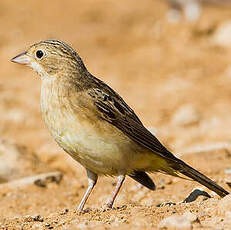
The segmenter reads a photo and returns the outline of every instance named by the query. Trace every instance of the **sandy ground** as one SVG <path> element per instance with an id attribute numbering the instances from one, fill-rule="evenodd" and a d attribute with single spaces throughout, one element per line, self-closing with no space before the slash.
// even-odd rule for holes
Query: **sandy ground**
<path id="1" fill-rule="evenodd" d="M 169 24 L 166 19 L 167 6 L 160 0 L 148 0 L 137 3 L 133 1 L 93 0 L 58 1 L 54 3 L 43 0 L 33 1 L 1 0 L 0 7 L 0 183 L 0 229 L 8 230 L 21 229 L 181 229 L 209 229 L 231 229 L 231 196 L 222 199 L 196 183 L 160 174 L 151 175 L 157 186 L 156 192 L 149 191 L 127 178 L 112 210 L 107 210 L 103 208 L 114 186 L 115 179 L 109 177 L 100 179 L 86 206 L 89 211 L 84 214 L 76 212 L 76 208 L 87 186 L 85 170 L 62 151 L 51 138 L 42 121 L 39 106 L 40 81 L 38 76 L 29 69 L 12 64 L 9 60 L 32 44 L 41 40 L 51 38 L 61 39 L 71 44 L 78 52 L 85 62 L 90 72 L 99 77 L 119 92 L 142 120 L 157 136 L 164 143 L 178 156 L 229 190 L 227 182 L 231 182 L 230 166 L 231 160 L 231 88 L 231 50 L 229 46 L 218 45 L 215 38 L 218 30 L 231 16 L 231 8 L 208 6 L 204 9 L 202 18 L 194 24 L 184 21 L 177 24 Z M 48 178 L 35 184 L 29 180 L 11 183 L 16 180 L 58 170 L 63 174 L 62 178 Z M 180 203 L 189 195 L 192 190 L 198 186 L 211 195 L 211 200 L 201 196 L 192 203 Z M 173 216 L 174 222 L 179 219 L 179 223 L 173 225 L 166 223 L 169 216 Z M 163 205 L 164 202 L 175 202 L 175 205 Z"/>

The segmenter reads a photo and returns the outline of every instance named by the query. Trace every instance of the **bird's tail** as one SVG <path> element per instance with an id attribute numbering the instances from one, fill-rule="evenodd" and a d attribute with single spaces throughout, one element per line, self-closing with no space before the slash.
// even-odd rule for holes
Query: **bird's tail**
<path id="1" fill-rule="evenodd" d="M 175 157 L 173 158 L 175 159 L 169 159 L 168 161 L 173 169 L 174 169 L 176 174 L 180 173 L 198 182 L 216 193 L 221 197 L 223 197 L 229 194 L 229 192 L 228 192 L 220 186 L 206 176 L 199 172 L 195 169 L 188 165 L 186 163 L 179 159 Z"/>
<path id="2" fill-rule="evenodd" d="M 177 160 L 173 163 L 172 161 L 172 168 L 173 168 L 178 172 L 196 181 L 205 186 L 216 193 L 221 197 L 223 197 L 229 194 L 229 192 L 228 192 L 220 186 L 218 185 L 213 181 L 187 164 L 181 160 L 179 159 L 175 159 Z"/>

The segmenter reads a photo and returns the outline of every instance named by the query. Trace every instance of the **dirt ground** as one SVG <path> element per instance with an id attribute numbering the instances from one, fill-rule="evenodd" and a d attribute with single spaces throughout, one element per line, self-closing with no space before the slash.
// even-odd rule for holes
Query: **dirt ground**
<path id="1" fill-rule="evenodd" d="M 10 59 L 34 43 L 49 38 L 61 39 L 72 45 L 83 59 L 90 72 L 102 79 L 120 93 L 141 119 L 169 149 L 188 163 L 213 179 L 227 190 L 231 190 L 227 183 L 231 182 L 231 51 L 231 45 L 217 43 L 216 36 L 221 26 L 231 18 L 231 8 L 226 7 L 206 6 L 199 21 L 194 24 L 183 20 L 177 24 L 171 24 L 166 20 L 167 6 L 162 0 L 150 0 L 135 2 L 131 0 L 123 1 L 106 0 L 36 1 L 0 0 L 0 183 L 0 229 L 8 230 L 19 229 L 155 229 L 231 229 L 231 196 L 221 199 L 216 195 L 197 183 L 160 174 L 151 175 L 157 186 L 157 191 L 150 191 L 127 178 L 112 210 L 102 208 L 114 188 L 115 178 L 101 177 L 86 206 L 89 211 L 83 214 L 77 212 L 76 208 L 82 197 L 87 185 L 85 170 L 58 147 L 49 134 L 41 118 L 39 105 L 40 79 L 32 70 L 11 63 Z M 190 203 L 180 203 L 197 187 L 211 194 L 210 200 L 202 196 Z M 26 178 L 40 174 L 59 171 L 64 177 L 41 180 L 35 184 Z M 166 217 L 183 218 L 177 225 L 166 224 Z M 174 202 L 176 205 L 164 205 L 163 202 Z"/>

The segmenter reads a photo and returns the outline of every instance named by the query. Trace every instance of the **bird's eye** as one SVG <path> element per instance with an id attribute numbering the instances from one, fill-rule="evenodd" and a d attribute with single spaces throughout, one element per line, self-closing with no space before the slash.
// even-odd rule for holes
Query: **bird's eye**
<path id="1" fill-rule="evenodd" d="M 36 52 L 36 56 L 38 59 L 42 59 L 43 55 L 44 57 L 44 52 L 41 50 L 37 50 Z"/>

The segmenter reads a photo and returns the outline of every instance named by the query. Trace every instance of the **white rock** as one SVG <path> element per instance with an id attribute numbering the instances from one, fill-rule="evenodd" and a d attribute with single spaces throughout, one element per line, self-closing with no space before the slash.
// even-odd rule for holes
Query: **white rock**
<path id="1" fill-rule="evenodd" d="M 134 201 L 138 202 L 145 197 L 145 193 L 144 190 L 139 190 L 141 191 L 136 192 L 136 194 L 134 194 L 133 199 Z"/>
<path id="2" fill-rule="evenodd" d="M 224 170 L 225 172 L 225 174 L 231 174 L 231 169 L 229 168 Z"/>
<path id="3" fill-rule="evenodd" d="M 187 20 L 193 22 L 198 20 L 200 18 L 201 12 L 201 8 L 198 0 L 168 0 L 168 2 L 170 6 L 171 9 L 169 11 L 167 15 L 167 18 L 170 23 L 178 23 L 181 19 L 181 15 L 183 12 L 186 19 Z"/>
<path id="4" fill-rule="evenodd" d="M 5 140 L 0 140 L 0 183 L 2 183 L 6 182 L 26 176 L 28 176 L 39 173 L 49 171 L 49 167 L 41 162 L 34 153 L 29 152 L 26 148 L 23 147 Z"/>
<path id="5" fill-rule="evenodd" d="M 197 220 L 197 216 L 189 211 L 188 211 L 184 213 L 183 216 L 188 219 L 191 223 Z"/>
<path id="6" fill-rule="evenodd" d="M 169 23 L 175 24 L 180 22 L 181 18 L 181 11 L 176 9 L 170 9 L 167 14 L 167 19 Z"/>
<path id="7" fill-rule="evenodd" d="M 34 184 L 41 187 L 46 187 L 48 183 L 53 183 L 51 182 L 59 183 L 61 180 L 63 176 L 61 172 L 55 171 L 53 172 L 45 173 L 34 175 L 36 176 L 24 177 L 20 179 L 13 180 L 13 181 L 1 184 L 0 185 L 0 190 L 6 187 L 9 188 L 15 188 L 13 189 L 20 187 L 22 188 L 23 187 Z M 39 219 L 39 216 L 34 216 L 34 219 Z"/>
<path id="8" fill-rule="evenodd" d="M 145 198 L 145 199 L 141 201 L 141 204 L 146 206 L 150 206 L 153 205 L 154 201 L 153 198 Z"/>
<path id="9" fill-rule="evenodd" d="M 160 222 L 158 226 L 160 229 L 165 228 L 182 229 L 186 230 L 190 230 L 192 226 L 191 223 L 191 222 L 187 217 L 178 215 L 173 215 L 164 219 Z"/>
<path id="10" fill-rule="evenodd" d="M 231 21 L 227 21 L 223 23 L 219 26 L 214 35 L 212 38 L 212 42 L 215 44 L 226 47 L 231 47 Z"/>
<path id="11" fill-rule="evenodd" d="M 43 229 L 43 224 L 41 223 L 35 223 L 34 225 L 33 223 L 32 229 L 39 230 L 43 230 L 44 228 Z"/>
<path id="12" fill-rule="evenodd" d="M 185 18 L 189 21 L 193 22 L 198 20 L 199 19 L 201 14 L 201 10 L 199 2 L 196 0 L 191 0 L 186 4 L 185 4 L 184 8 L 184 12 Z"/>
<path id="13" fill-rule="evenodd" d="M 26 112 L 21 110 L 16 109 L 8 111 L 7 115 L 6 113 L 7 118 L 6 119 L 10 121 L 17 122 L 24 122 L 26 119 Z"/>
<path id="14" fill-rule="evenodd" d="M 217 214 L 219 215 L 223 215 L 221 216 L 229 215 L 226 213 L 231 211 L 231 195 L 228 195 L 226 196 L 219 201 L 217 207 Z"/>
<path id="15" fill-rule="evenodd" d="M 225 218 L 231 219 L 231 211 L 226 211 L 225 216 L 227 217 Z"/>
<path id="16" fill-rule="evenodd" d="M 175 125 L 183 126 L 192 125 L 198 123 L 200 119 L 200 115 L 193 105 L 189 104 L 184 104 L 186 105 L 181 106 L 175 113 L 172 118 L 172 123 Z"/>

